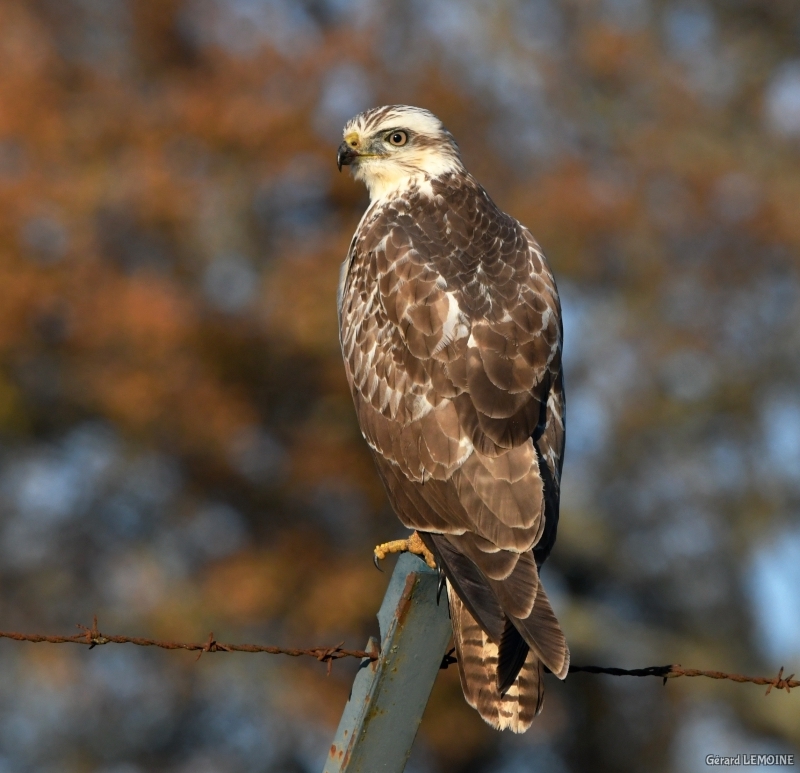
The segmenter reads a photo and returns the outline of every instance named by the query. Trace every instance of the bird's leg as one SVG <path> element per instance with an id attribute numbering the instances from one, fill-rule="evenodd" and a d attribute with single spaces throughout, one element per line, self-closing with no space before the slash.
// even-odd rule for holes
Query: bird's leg
<path id="1" fill-rule="evenodd" d="M 384 559 L 388 554 L 395 553 L 409 552 L 421 557 L 431 569 L 436 569 L 436 563 L 433 555 L 423 542 L 418 533 L 415 530 L 408 539 L 396 540 L 381 544 L 375 547 L 374 552 L 374 563 L 380 570 L 379 561 Z"/>

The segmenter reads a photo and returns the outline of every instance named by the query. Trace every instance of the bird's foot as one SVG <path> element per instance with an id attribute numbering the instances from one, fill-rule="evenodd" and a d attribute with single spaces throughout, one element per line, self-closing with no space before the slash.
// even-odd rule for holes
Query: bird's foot
<path id="1" fill-rule="evenodd" d="M 410 552 L 421 557 L 431 569 L 436 569 L 436 563 L 433 554 L 425 545 L 418 533 L 415 530 L 408 539 L 396 540 L 381 544 L 375 547 L 374 552 L 374 561 L 376 568 L 380 569 L 379 561 L 384 559 L 388 555 L 394 553 Z"/>

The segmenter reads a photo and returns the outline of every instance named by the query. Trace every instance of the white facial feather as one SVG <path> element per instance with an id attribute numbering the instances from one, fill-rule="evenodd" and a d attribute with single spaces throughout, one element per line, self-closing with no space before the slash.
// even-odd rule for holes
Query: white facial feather
<path id="1" fill-rule="evenodd" d="M 412 184 L 416 184 L 427 195 L 433 194 L 429 181 L 451 171 L 464 171 L 456 143 L 439 119 L 427 110 L 411 106 L 397 105 L 368 110 L 356 116 L 346 124 L 342 135 L 347 139 L 355 135 L 359 144 L 358 148 L 363 154 L 353 163 L 353 175 L 367 184 L 372 201 L 389 198 Z M 410 139 L 401 147 L 395 147 L 386 141 L 386 135 L 392 131 L 405 131 Z"/>

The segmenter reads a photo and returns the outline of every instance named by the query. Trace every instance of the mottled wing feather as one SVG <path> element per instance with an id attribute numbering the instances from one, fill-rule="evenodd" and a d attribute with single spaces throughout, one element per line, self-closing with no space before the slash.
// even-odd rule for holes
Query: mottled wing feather
<path id="1" fill-rule="evenodd" d="M 562 334 L 558 298 L 550 271 L 531 235 L 514 219 L 500 212 L 471 176 L 455 173 L 406 190 L 403 195 L 368 210 L 353 241 L 340 288 L 341 344 L 361 430 L 371 449 L 395 511 L 406 526 L 430 534 L 435 552 L 465 605 L 463 620 L 469 617 L 496 650 L 507 646 L 499 660 L 519 668 L 520 654 L 501 639 L 505 621 L 510 619 L 536 657 L 536 667 L 525 664 L 520 673 L 536 687 L 540 659 L 558 674 L 568 660 L 567 649 L 539 583 L 537 569 L 552 547 L 556 530 L 564 429 L 564 411 L 560 351 Z"/>

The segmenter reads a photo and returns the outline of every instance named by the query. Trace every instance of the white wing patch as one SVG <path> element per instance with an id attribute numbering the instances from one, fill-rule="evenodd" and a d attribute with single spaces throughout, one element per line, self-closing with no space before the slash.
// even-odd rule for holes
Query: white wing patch
<path id="1" fill-rule="evenodd" d="M 434 354 L 438 353 L 455 340 L 464 337 L 469 334 L 469 328 L 466 323 L 466 318 L 459 305 L 454 293 L 446 291 L 445 295 L 448 301 L 448 312 L 442 328 L 442 338 L 434 349 Z"/>

